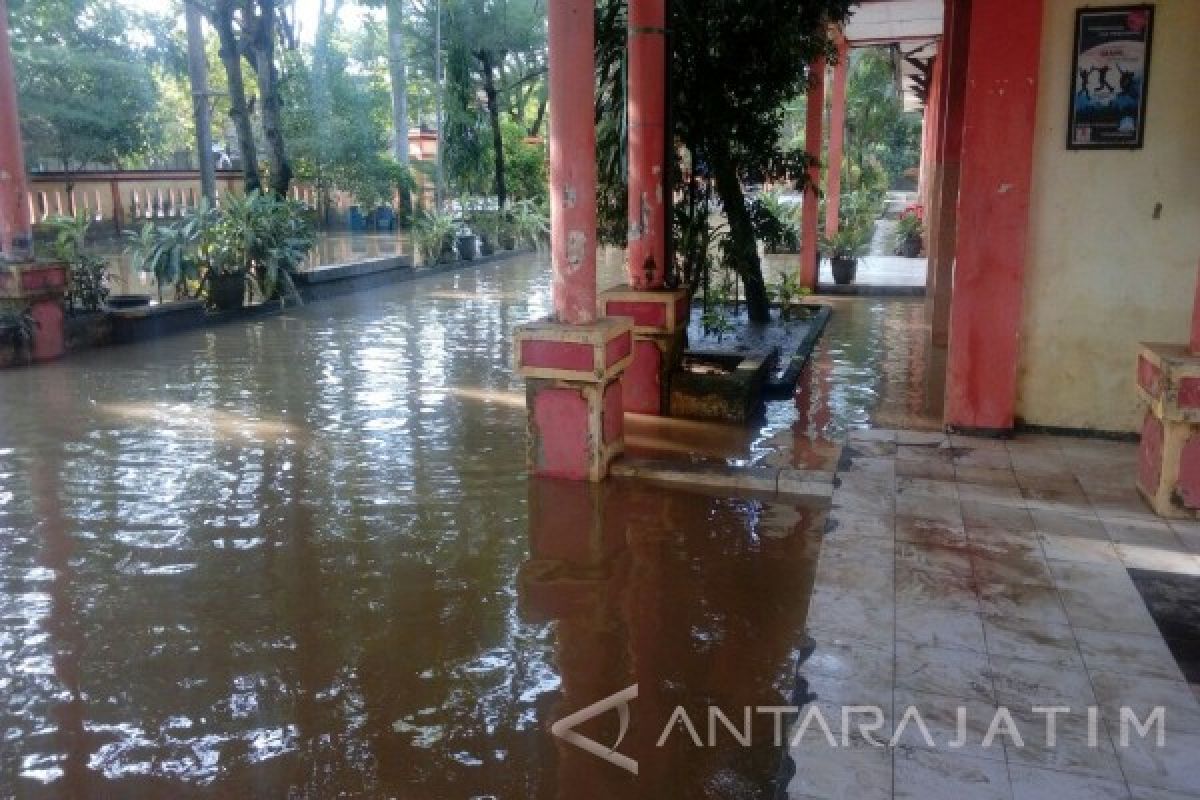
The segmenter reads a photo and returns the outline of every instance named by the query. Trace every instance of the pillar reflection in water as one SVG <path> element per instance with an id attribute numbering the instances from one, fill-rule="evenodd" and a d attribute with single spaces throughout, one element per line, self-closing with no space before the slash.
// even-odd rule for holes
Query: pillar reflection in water
<path id="1" fill-rule="evenodd" d="M 823 513 L 813 509 L 752 499 L 724 498 L 612 479 L 600 487 L 539 480 L 530 485 L 530 559 L 523 565 L 519 582 L 522 614 L 531 622 L 555 621 L 555 663 L 561 677 L 560 695 L 543 727 L 636 683 L 640 694 L 631 704 L 631 724 L 618 752 L 639 762 L 639 776 L 634 776 L 564 741 L 556 739 L 555 798 L 771 797 L 773 782 L 783 766 L 784 750 L 774 747 L 772 725 L 768 717 L 753 718 L 751 747 L 740 746 L 724 728 L 718 729 L 714 747 L 708 747 L 708 707 L 718 707 L 741 728 L 744 707 L 788 704 L 793 687 L 796 655 L 803 642 L 807 602 Z M 611 711 L 579 726 L 576 731 L 609 747 L 619 736 L 618 714 Z M 685 729 L 675 728 L 661 747 L 657 745 L 676 706 L 683 706 L 707 746 L 698 748 Z"/>

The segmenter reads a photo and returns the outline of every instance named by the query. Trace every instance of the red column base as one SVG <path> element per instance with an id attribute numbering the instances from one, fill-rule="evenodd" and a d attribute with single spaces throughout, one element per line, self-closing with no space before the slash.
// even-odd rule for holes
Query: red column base
<path id="1" fill-rule="evenodd" d="M 547 321 L 523 326 L 516 332 L 514 349 L 517 372 L 527 378 L 527 398 L 529 442 L 528 465 L 535 476 L 598 482 L 606 477 L 612 460 L 624 450 L 622 394 L 622 375 L 633 359 L 632 321 L 622 318 L 609 318 L 587 325 L 570 325 Z"/>
<path id="2" fill-rule="evenodd" d="M 29 310 L 34 322 L 33 340 L 28 356 L 34 362 L 52 361 L 65 354 L 65 324 L 63 308 L 63 299 L 67 282 L 67 266 L 57 263 L 40 264 L 30 263 L 13 265 L 8 269 L 0 269 L 0 300 L 4 300 L 6 306 L 15 310 Z M 20 363 L 15 353 L 13 363 Z"/>
<path id="3" fill-rule="evenodd" d="M 619 286 L 601 293 L 599 300 L 601 312 L 607 316 L 629 317 L 634 323 L 633 361 L 624 375 L 624 411 L 659 416 L 668 416 L 670 405 L 670 374 L 678 362 L 682 349 L 682 333 L 688 317 L 689 296 L 687 290 L 636 290 L 626 286 Z"/>
<path id="4" fill-rule="evenodd" d="M 1148 406 L 1141 437 L 1137 474 L 1137 488 L 1154 510 L 1161 516 L 1175 518 L 1200 518 L 1200 356 L 1191 355 L 1187 346 L 1167 344 L 1143 344 L 1138 358 L 1136 375 L 1138 393 Z"/>

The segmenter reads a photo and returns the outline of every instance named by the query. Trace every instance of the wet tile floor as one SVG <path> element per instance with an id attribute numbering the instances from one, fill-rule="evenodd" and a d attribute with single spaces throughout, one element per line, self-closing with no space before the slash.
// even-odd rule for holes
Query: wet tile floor
<path id="1" fill-rule="evenodd" d="M 833 736 L 831 741 L 814 721 L 794 727 L 789 749 L 797 769 L 787 791 L 791 798 L 932 798 L 1017 800 L 1107 798 L 1175 800 L 1200 796 L 1200 693 L 1190 685 L 1138 589 L 1150 569 L 1182 582 L 1200 574 L 1200 524 L 1163 521 L 1148 511 L 1131 486 L 1136 447 L 1132 444 L 1027 435 L 1006 442 L 960 438 L 939 433 L 871 429 L 850 432 L 839 467 L 807 621 L 816 651 L 799 670 Z M 1121 740 L 1123 706 L 1144 720 L 1156 706 L 1166 709 L 1163 747 L 1130 731 L 1126 747 Z M 1009 710 L 1019 743 L 1004 723 L 990 741 L 986 737 L 999 709 Z M 1046 715 L 1034 708 L 1070 707 L 1056 717 L 1056 740 L 1048 741 Z M 845 706 L 879 707 L 883 718 L 840 716 Z M 1095 708 L 1094 736 L 1090 737 L 1088 708 Z M 926 725 L 929 737 L 913 721 L 913 710 Z M 959 736 L 960 713 L 965 744 L 950 746 Z M 863 733 L 861 722 L 879 724 Z"/>

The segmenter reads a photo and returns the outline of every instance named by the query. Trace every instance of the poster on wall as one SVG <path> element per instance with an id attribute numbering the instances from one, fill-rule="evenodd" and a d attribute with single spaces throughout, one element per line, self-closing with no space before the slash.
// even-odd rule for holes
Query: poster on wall
<path id="1" fill-rule="evenodd" d="M 1130 6 L 1080 9 L 1077 14 L 1073 69 L 1073 87 L 1068 134 L 1068 149 L 1137 149 L 1143 146 L 1154 13 L 1153 5 Z"/>

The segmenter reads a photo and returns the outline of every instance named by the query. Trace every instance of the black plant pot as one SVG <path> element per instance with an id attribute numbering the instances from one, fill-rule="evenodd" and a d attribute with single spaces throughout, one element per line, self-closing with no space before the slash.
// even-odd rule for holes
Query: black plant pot
<path id="1" fill-rule="evenodd" d="M 106 299 L 106 304 L 109 309 L 125 309 L 143 307 L 148 306 L 151 301 L 151 295 L 131 294 L 118 294 L 111 295 Z"/>
<path id="2" fill-rule="evenodd" d="M 246 274 L 242 271 L 229 273 L 210 273 L 207 277 L 207 297 L 208 305 L 213 309 L 219 311 L 228 311 L 243 308 L 246 290 Z"/>
<path id="3" fill-rule="evenodd" d="M 923 244 L 921 238 L 917 237 L 913 237 L 900 241 L 896 249 L 896 255 L 908 258 L 915 258 L 919 257 L 923 248 Z"/>
<path id="4" fill-rule="evenodd" d="M 474 234 L 457 236 L 457 248 L 460 258 L 465 261 L 472 261 L 478 256 L 478 241 Z"/>
<path id="5" fill-rule="evenodd" d="M 479 251 L 481 256 L 485 257 L 489 257 L 493 255 L 495 251 L 495 247 L 490 237 L 486 236 L 481 236 L 479 239 Z"/>
<path id="6" fill-rule="evenodd" d="M 835 257 L 831 259 L 831 264 L 834 280 L 837 285 L 848 285 L 854 282 L 856 274 L 857 262 L 857 258 L 851 257 Z"/>
<path id="7" fill-rule="evenodd" d="M 516 237 L 510 234 L 502 234 L 499 238 L 499 244 L 502 249 L 508 251 L 514 250 L 516 247 Z"/>

